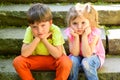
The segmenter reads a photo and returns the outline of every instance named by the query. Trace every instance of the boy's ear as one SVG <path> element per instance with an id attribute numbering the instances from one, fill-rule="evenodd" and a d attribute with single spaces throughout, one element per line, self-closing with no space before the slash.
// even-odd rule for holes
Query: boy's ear
<path id="1" fill-rule="evenodd" d="M 52 25 L 52 20 L 48 21 L 50 22 L 50 25 Z"/>

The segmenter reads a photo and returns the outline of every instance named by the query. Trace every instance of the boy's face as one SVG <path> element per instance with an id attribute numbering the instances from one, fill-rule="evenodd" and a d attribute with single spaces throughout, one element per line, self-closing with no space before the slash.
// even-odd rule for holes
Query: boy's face
<path id="1" fill-rule="evenodd" d="M 78 17 L 71 21 L 70 27 L 74 30 L 74 32 L 78 34 L 78 35 L 82 35 L 87 27 L 89 27 L 89 23 L 88 19 L 84 18 L 86 17 L 81 16 L 79 17 Z"/>
<path id="2" fill-rule="evenodd" d="M 39 22 L 35 22 L 34 24 L 30 24 L 30 26 L 32 30 L 34 36 L 36 37 L 43 38 L 43 36 L 49 33 L 50 27 L 52 24 L 52 19 L 51 21 Z"/>

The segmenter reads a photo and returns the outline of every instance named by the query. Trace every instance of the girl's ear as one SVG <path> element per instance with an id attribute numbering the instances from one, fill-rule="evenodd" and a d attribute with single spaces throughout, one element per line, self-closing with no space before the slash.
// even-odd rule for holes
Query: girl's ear
<path id="1" fill-rule="evenodd" d="M 84 9 L 84 11 L 90 13 L 91 9 L 91 5 L 92 4 L 89 3 L 85 4 Z"/>

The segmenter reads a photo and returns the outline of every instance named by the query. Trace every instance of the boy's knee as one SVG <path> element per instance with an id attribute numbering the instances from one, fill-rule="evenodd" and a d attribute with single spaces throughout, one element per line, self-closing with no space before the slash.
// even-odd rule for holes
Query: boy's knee
<path id="1" fill-rule="evenodd" d="M 62 56 L 60 62 L 61 66 L 63 66 L 66 67 L 64 66 L 68 67 L 72 67 L 72 62 L 68 56 Z"/>
<path id="2" fill-rule="evenodd" d="M 21 65 L 22 62 L 23 64 L 23 57 L 21 56 L 17 56 L 13 61 L 13 66 L 16 67 Z"/>

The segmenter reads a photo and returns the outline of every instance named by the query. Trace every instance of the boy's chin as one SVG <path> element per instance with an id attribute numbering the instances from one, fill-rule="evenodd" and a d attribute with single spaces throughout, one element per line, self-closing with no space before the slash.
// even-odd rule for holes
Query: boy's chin
<path id="1" fill-rule="evenodd" d="M 42 35 L 37 36 L 40 38 L 41 38 L 45 37 Z"/>

